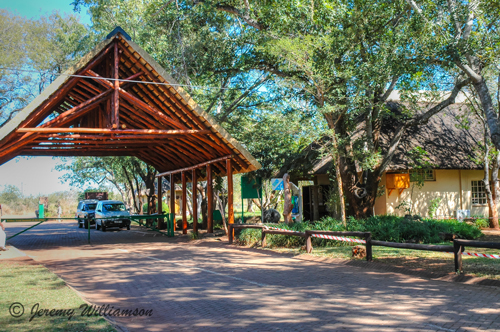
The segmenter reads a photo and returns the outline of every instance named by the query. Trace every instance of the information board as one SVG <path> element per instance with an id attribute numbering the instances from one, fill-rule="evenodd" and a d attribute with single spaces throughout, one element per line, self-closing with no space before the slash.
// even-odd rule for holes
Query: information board
<path id="1" fill-rule="evenodd" d="M 242 199 L 260 199 L 262 196 L 262 179 L 259 177 L 254 177 L 242 176 L 241 179 L 241 187 Z"/>
<path id="2" fill-rule="evenodd" d="M 271 180 L 272 190 L 284 190 L 283 178 L 272 178 Z"/>

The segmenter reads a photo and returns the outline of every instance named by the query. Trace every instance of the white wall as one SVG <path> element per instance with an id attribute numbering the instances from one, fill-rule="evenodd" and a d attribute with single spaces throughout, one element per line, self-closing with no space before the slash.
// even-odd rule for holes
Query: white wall
<path id="1" fill-rule="evenodd" d="M 481 170 L 435 170 L 435 181 L 425 181 L 424 185 L 420 188 L 412 183 L 413 188 L 406 189 L 400 194 L 395 189 L 389 197 L 387 188 L 385 192 L 386 207 L 386 214 L 405 215 L 406 211 L 396 208 L 402 201 L 413 202 L 413 207 L 412 214 L 417 214 L 426 217 L 428 217 L 430 203 L 433 198 L 442 198 L 435 216 L 438 217 L 456 217 L 456 209 L 466 209 L 471 210 L 471 215 L 488 215 L 488 208 L 486 205 L 482 206 L 472 206 L 471 197 L 471 181 L 476 180 L 482 180 L 485 173 Z M 461 179 L 462 205 L 460 203 L 460 177 Z M 382 200 L 380 197 L 377 201 Z M 385 185 L 385 178 L 383 182 Z"/>

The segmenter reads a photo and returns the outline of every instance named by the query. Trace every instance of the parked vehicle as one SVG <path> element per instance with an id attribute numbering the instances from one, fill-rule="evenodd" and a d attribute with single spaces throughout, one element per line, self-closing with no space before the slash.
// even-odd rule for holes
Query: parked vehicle
<path id="1" fill-rule="evenodd" d="M 123 202 L 119 201 L 109 200 L 104 201 L 99 201 L 96 208 L 95 213 L 96 225 L 96 229 L 100 229 L 104 232 L 108 228 L 113 227 L 117 227 L 121 228 L 126 227 L 129 231 L 131 222 L 130 218 L 130 214 Z M 106 219 L 111 218 L 113 219 Z"/>
<path id="2" fill-rule="evenodd" d="M 90 199 L 88 200 L 83 200 L 79 202 L 76 213 L 75 214 L 75 218 L 77 218 L 78 226 L 80 228 L 85 227 L 83 228 L 88 228 L 88 223 L 89 221 L 91 226 L 95 224 L 95 211 L 98 201 L 99 200 Z"/>

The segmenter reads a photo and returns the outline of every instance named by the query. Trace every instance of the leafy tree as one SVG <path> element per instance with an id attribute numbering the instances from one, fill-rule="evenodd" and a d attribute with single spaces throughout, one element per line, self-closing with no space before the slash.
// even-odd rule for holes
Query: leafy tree
<path id="1" fill-rule="evenodd" d="M 5 203 L 10 204 L 19 200 L 22 199 L 23 195 L 20 189 L 17 187 L 13 185 L 6 185 L 2 192 L 0 192 L 0 201 Z"/>
<path id="2" fill-rule="evenodd" d="M 79 22 L 77 17 L 73 15 L 62 15 L 56 12 L 48 16 L 33 20 L 27 19 L 16 15 L 4 9 L 0 9 L 0 42 L 2 46 L 0 50 L 0 126 L 6 123 L 20 110 L 25 106 L 60 74 L 72 64 L 88 49 L 87 28 Z"/>
<path id="3" fill-rule="evenodd" d="M 71 183 L 69 185 L 85 189 L 89 186 L 89 181 L 95 185 L 102 186 L 109 185 L 116 189 L 120 194 L 122 198 L 129 206 L 133 206 L 136 212 L 142 214 L 142 195 L 145 194 L 148 198 L 147 204 L 149 213 L 156 212 L 155 191 L 155 179 L 156 171 L 153 167 L 148 165 L 134 157 L 76 157 L 71 164 L 61 164 L 56 166 L 56 169 L 63 171 L 69 171 L 62 178 L 63 181 Z"/>
<path id="4" fill-rule="evenodd" d="M 485 175 L 484 180 L 488 201 L 492 215 L 490 221 L 490 227 L 499 228 L 497 207 L 500 190 L 498 175 L 500 160 L 497 153 L 500 148 L 500 128 L 498 106 L 499 108 L 498 79 L 498 62 L 500 53 L 498 47 L 500 40 L 498 32 L 500 13 L 500 2 L 496 0 L 488 1 L 473 0 L 469 1 L 458 1 L 454 0 L 440 1 L 421 1 L 407 0 L 415 15 L 421 18 L 432 39 L 431 47 L 425 51 L 427 61 L 437 63 L 443 70 L 460 72 L 467 77 L 471 86 L 471 95 L 470 104 L 478 120 L 484 129 L 483 152 L 484 159 L 479 163 L 484 165 Z M 491 191 L 490 182 L 490 165 L 493 187 Z"/>
<path id="5" fill-rule="evenodd" d="M 453 103 L 457 94 L 469 82 L 453 72 L 444 73 L 425 57 L 425 51 L 433 44 L 422 30 L 426 27 L 421 18 L 411 15 L 408 4 L 404 1 L 390 1 L 371 0 L 311 2 L 311 6 L 303 6 L 291 1 L 266 1 L 242 2 L 232 1 L 222 4 L 215 1 L 197 1 L 216 11 L 230 13 L 264 36 L 258 40 L 255 56 L 260 56 L 263 70 L 274 74 L 275 80 L 285 84 L 313 106 L 325 119 L 333 142 L 331 149 L 335 158 L 338 176 L 349 206 L 350 214 L 361 217 L 372 214 L 379 182 L 383 173 L 389 165 L 399 144 L 410 127 L 422 125 L 431 117 Z M 398 109 L 389 109 L 386 104 L 391 93 L 397 87 L 403 100 Z M 392 134 L 387 142 L 382 141 L 382 128 L 388 123 L 396 124 Z M 425 97 L 430 103 L 423 106 L 417 102 L 424 96 L 415 93 L 423 89 L 429 90 Z M 431 93 L 445 87 L 445 83 L 452 84 L 451 94 Z M 431 85 L 438 77 L 445 81 L 439 87 Z"/>
<path id="6" fill-rule="evenodd" d="M 271 174 L 273 169 L 312 137 L 322 134 L 321 128 L 326 127 L 332 140 L 330 152 L 334 158 L 340 196 L 346 196 L 350 214 L 361 218 L 372 214 L 380 180 L 409 128 L 425 124 L 428 119 L 455 102 L 456 95 L 475 78 L 453 54 L 463 52 L 463 58 L 468 60 L 468 49 L 494 45 L 496 39 L 488 37 L 495 25 L 486 25 L 495 21 L 495 6 L 481 3 L 484 20 L 476 27 L 459 27 L 452 23 L 475 12 L 462 3 L 451 11 L 454 15 L 441 15 L 448 1 L 426 1 L 422 11 L 413 1 L 356 0 L 312 1 L 306 5 L 292 1 L 238 1 L 192 0 L 163 2 L 158 0 L 124 2 L 120 1 L 75 0 L 75 7 L 86 6 L 91 12 L 96 35 L 102 35 L 120 24 L 166 68 L 171 68 L 175 78 L 186 86 L 196 99 L 255 154 L 261 154 L 261 160 L 266 167 L 262 174 Z M 297 113 L 287 119 L 294 121 L 286 129 L 300 126 L 301 130 L 273 131 L 274 124 L 263 119 L 277 119 L 289 113 Z M 399 90 L 402 99 L 397 108 L 387 107 L 387 100 L 395 89 Z M 266 145 L 254 141 L 260 132 L 269 140 Z M 390 128 L 388 137 L 383 138 L 382 128 Z M 471 33 L 471 29 L 478 29 L 478 38 Z M 298 144 L 280 144 L 294 139 Z M 483 55 L 494 54 L 487 47 Z M 304 108 L 313 111 L 308 113 L 299 114 Z M 471 40 L 470 45 L 456 40 Z M 195 86 L 212 87 L 204 90 Z M 419 103 L 424 98 L 428 103 Z"/>
<path id="7" fill-rule="evenodd" d="M 500 37 L 498 32 L 500 15 L 500 2 L 496 0 L 476 0 L 464 1 L 448 0 L 444 1 L 426 0 L 422 1 L 406 0 L 413 10 L 414 16 L 419 17 L 430 40 L 429 47 L 425 49 L 425 55 L 428 61 L 438 64 L 444 70 L 460 72 L 468 78 L 479 99 L 489 128 L 491 139 L 496 148 L 500 149 L 500 125 L 498 115 L 488 82 L 487 72 L 493 67 L 498 66 Z"/>
<path id="8" fill-rule="evenodd" d="M 470 156 L 470 159 L 478 166 L 484 168 L 484 176 L 483 180 L 487 201 L 490 211 L 489 227 L 499 229 L 498 202 L 500 195 L 500 182 L 499 178 L 500 164 L 500 154 L 498 150 L 492 143 L 486 116 L 479 98 L 473 88 L 467 95 L 467 107 L 461 115 L 457 116 L 457 126 L 466 130 L 471 130 L 471 126 L 479 126 L 482 130 L 482 140 L 477 144 L 476 151 L 478 151 L 477 156 Z M 498 109 L 499 102 L 500 81 L 497 79 L 500 75 L 497 69 L 489 69 L 485 74 L 486 79 L 488 80 L 492 95 L 492 100 L 494 100 Z"/>

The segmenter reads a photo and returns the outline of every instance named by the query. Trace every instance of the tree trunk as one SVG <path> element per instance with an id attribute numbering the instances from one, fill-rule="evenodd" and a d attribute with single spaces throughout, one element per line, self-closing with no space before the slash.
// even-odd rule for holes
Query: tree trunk
<path id="1" fill-rule="evenodd" d="M 347 214 L 354 216 L 357 219 L 364 219 L 374 215 L 374 207 L 379 184 L 381 179 L 380 177 L 375 175 L 376 171 L 368 171 L 366 178 L 362 184 L 360 184 L 357 174 L 347 171 L 345 158 L 340 158 L 340 172 L 343 184 L 344 194 L 349 205 L 349 209 L 346 209 Z"/>
<path id="2" fill-rule="evenodd" d="M 498 203 L 499 193 L 500 195 L 499 188 L 499 180 L 498 176 L 500 168 L 500 154 L 497 154 L 493 162 L 492 173 L 492 184 L 493 184 L 491 192 L 492 192 L 492 196 L 491 205 L 490 205 L 492 213 L 490 221 L 490 228 L 498 229 L 500 228 L 499 224 Z"/>
<path id="3" fill-rule="evenodd" d="M 253 212 L 253 200 L 249 199 L 247 201 L 247 212 Z"/>
<path id="4" fill-rule="evenodd" d="M 288 173 L 287 173 L 283 176 L 284 194 L 284 208 L 283 215 L 285 224 L 286 223 L 291 223 L 292 221 L 292 212 L 293 206 L 291 201 L 292 197 L 292 193 L 290 183 L 290 177 Z"/>
<path id="5" fill-rule="evenodd" d="M 491 98 L 487 84 L 485 80 L 481 79 L 479 82 L 475 82 L 473 85 L 479 97 L 483 111 L 486 116 L 486 119 L 491 137 L 491 140 L 497 150 L 500 150 L 500 125 L 498 121 L 498 117 L 497 113 L 493 107 L 493 102 Z"/>
<path id="6" fill-rule="evenodd" d="M 193 208 L 196 208 L 192 206 L 192 201 L 193 203 L 192 196 L 193 198 L 192 193 L 190 190 L 186 190 L 187 194 L 186 192 L 187 202 L 186 203 L 188 211 L 192 219 L 193 215 Z"/>
<path id="7" fill-rule="evenodd" d="M 484 182 L 486 196 L 489 209 L 489 220 L 490 228 L 498 228 L 498 219 L 497 196 L 496 187 L 498 187 L 498 181 L 499 159 L 500 156 L 496 156 L 494 161 L 492 170 L 493 190 L 490 184 L 490 142 L 488 138 L 488 129 L 485 122 L 484 124 L 484 142 L 485 148 L 483 160 L 484 168 L 484 173 L 483 184 Z"/>
<path id="8" fill-rule="evenodd" d="M 204 187 L 200 185 L 198 185 L 198 189 L 200 194 L 201 194 L 201 205 L 202 225 L 202 229 L 207 229 L 208 225 L 208 208 L 206 190 L 206 186 Z"/>
<path id="9" fill-rule="evenodd" d="M 134 192 L 134 186 L 127 169 L 123 164 L 122 167 L 122 168 L 126 177 L 126 179 L 130 187 L 130 190 L 134 208 L 134 210 L 138 211 L 136 199 Z"/>
<path id="10" fill-rule="evenodd" d="M 343 187 L 343 183 L 340 171 L 340 160 L 338 150 L 337 140 L 335 134 L 333 136 L 333 142 L 335 151 L 332 160 L 336 160 L 334 164 L 335 169 L 337 185 L 337 189 L 339 198 L 341 220 L 343 224 L 345 229 L 347 229 L 346 214 L 344 194 Z"/>
<path id="11" fill-rule="evenodd" d="M 215 197 L 219 207 L 219 209 L 221 213 L 224 230 L 226 235 L 228 234 L 228 230 L 226 222 L 225 213 L 225 207 L 224 207 L 221 199 L 220 198 L 220 192 L 216 192 L 216 193 Z"/>

